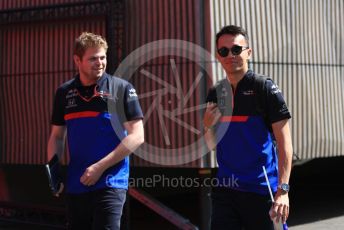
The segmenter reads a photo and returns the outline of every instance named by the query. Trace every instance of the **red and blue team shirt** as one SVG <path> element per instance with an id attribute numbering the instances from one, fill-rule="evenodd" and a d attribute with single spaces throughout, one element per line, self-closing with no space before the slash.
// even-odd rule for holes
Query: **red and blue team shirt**
<path id="1" fill-rule="evenodd" d="M 217 103 L 222 115 L 216 127 L 217 151 L 218 171 L 217 176 L 220 186 L 232 187 L 231 189 L 256 193 L 265 195 L 269 193 L 262 166 L 265 166 L 273 192 L 277 192 L 278 180 L 278 165 L 277 152 L 274 143 L 273 135 L 270 131 L 266 123 L 270 124 L 286 119 L 290 119 L 291 116 L 281 92 L 277 85 L 273 81 L 269 79 L 265 81 L 265 89 L 264 96 L 266 101 L 264 111 L 267 111 L 267 121 L 257 110 L 257 105 L 255 81 L 254 77 L 255 73 L 250 69 L 238 83 L 234 93 L 228 80 L 223 80 L 218 84 L 225 84 L 220 87 L 216 86 L 210 89 L 207 98 L 207 102 L 212 102 Z"/>
<path id="2" fill-rule="evenodd" d="M 116 148 L 127 134 L 123 124 L 124 122 L 143 118 L 143 114 L 138 99 L 135 89 L 130 83 L 122 79 L 104 73 L 97 82 L 97 83 L 91 86 L 83 86 L 80 81 L 79 75 L 59 87 L 56 92 L 55 97 L 52 118 L 52 125 L 67 126 L 67 135 L 70 158 L 67 175 L 67 193 L 80 193 L 92 191 L 108 187 L 128 189 L 129 165 L 129 158 L 127 157 L 105 171 L 95 185 L 91 186 L 85 186 L 80 182 L 80 178 L 87 167 L 100 160 Z"/>

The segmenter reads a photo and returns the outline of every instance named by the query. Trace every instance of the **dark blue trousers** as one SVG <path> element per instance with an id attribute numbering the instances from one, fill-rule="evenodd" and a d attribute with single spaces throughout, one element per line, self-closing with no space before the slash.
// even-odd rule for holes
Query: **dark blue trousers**
<path id="1" fill-rule="evenodd" d="M 226 188 L 213 188 L 212 195 L 212 209 L 211 230 L 243 230 L 241 229 L 249 230 L 273 230 L 273 223 L 270 218 L 269 211 L 272 204 L 269 195 L 263 196 L 258 194 L 233 190 Z"/>
<path id="2" fill-rule="evenodd" d="M 71 230 L 119 230 L 123 206 L 125 202 L 126 198 L 126 190 L 122 189 L 107 188 L 105 189 L 98 190 L 91 192 L 79 194 L 67 194 L 67 209 L 68 213 L 67 217 L 68 221 L 68 229 Z"/>

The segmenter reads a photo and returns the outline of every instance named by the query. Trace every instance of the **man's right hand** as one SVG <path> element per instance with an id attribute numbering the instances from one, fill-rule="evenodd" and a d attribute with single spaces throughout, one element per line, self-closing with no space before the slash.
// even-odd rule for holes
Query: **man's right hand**
<path id="1" fill-rule="evenodd" d="M 61 181 L 59 188 L 59 189 L 55 194 L 54 192 L 54 196 L 59 197 L 61 193 L 62 193 L 64 188 L 64 185 Z"/>
<path id="2" fill-rule="evenodd" d="M 207 105 L 203 120 L 203 123 L 204 127 L 208 129 L 212 127 L 217 123 L 221 116 L 221 113 L 219 109 L 218 108 L 216 103 L 208 102 Z"/>

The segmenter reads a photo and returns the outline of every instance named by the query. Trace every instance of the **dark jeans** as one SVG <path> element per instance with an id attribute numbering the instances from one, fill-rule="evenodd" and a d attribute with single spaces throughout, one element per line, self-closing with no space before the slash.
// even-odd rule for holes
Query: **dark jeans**
<path id="1" fill-rule="evenodd" d="M 68 229 L 71 230 L 119 230 L 123 206 L 125 202 L 126 198 L 126 190 L 122 189 L 108 188 L 104 189 L 91 192 L 79 194 L 67 194 L 68 222 Z"/>
<path id="2" fill-rule="evenodd" d="M 273 230 L 273 223 L 270 219 L 269 212 L 272 203 L 269 196 L 263 196 L 258 194 L 233 190 L 226 188 L 214 188 L 212 192 L 212 210 L 211 229 L 214 230 L 250 230 L 252 229 Z"/>

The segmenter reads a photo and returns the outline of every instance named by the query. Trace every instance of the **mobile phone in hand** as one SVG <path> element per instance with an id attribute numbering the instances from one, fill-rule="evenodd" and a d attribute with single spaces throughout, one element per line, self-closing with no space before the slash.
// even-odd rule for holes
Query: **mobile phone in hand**
<path id="1" fill-rule="evenodd" d="M 45 165 L 45 170 L 48 178 L 49 184 L 49 186 L 53 194 L 57 194 L 57 193 L 59 190 L 62 182 L 61 169 L 61 165 L 57 154 L 54 154 L 53 158 Z"/>

